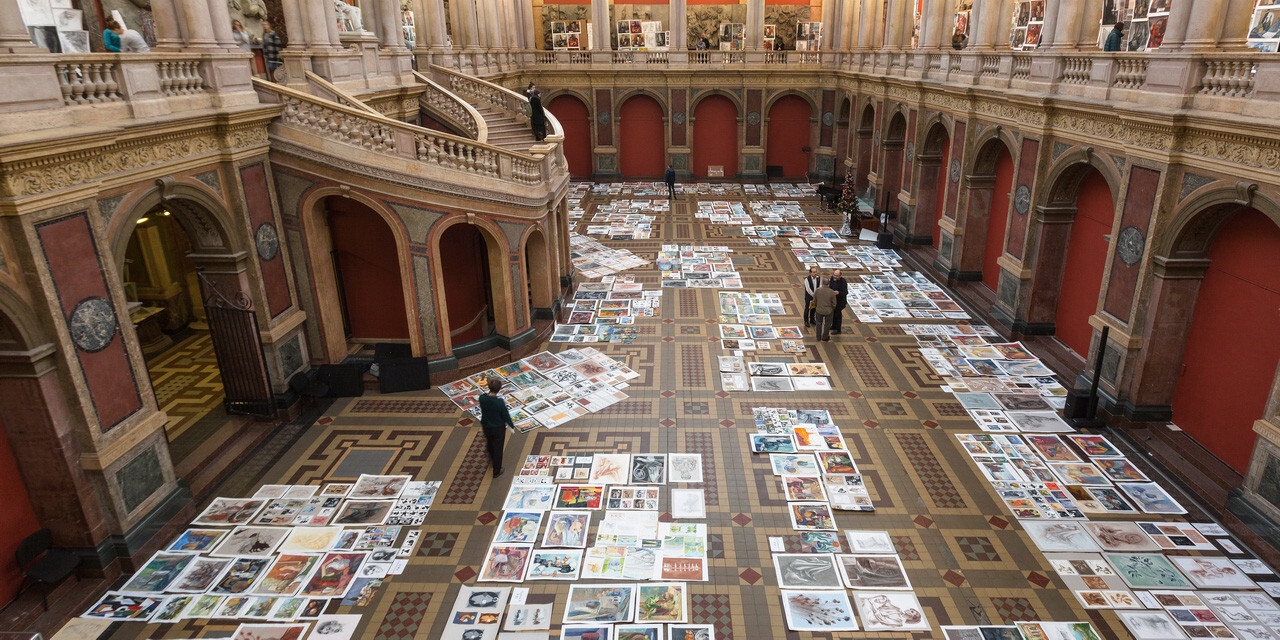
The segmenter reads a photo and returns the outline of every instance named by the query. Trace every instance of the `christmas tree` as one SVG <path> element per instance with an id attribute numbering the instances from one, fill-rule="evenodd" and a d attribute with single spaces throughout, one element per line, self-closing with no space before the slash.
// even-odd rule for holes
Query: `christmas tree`
<path id="1" fill-rule="evenodd" d="M 846 235 L 852 233 L 846 230 L 853 227 L 859 215 L 858 202 L 853 172 L 849 171 L 844 182 L 841 195 L 836 207 L 844 218 L 845 224 L 845 229 L 841 231 Z"/>

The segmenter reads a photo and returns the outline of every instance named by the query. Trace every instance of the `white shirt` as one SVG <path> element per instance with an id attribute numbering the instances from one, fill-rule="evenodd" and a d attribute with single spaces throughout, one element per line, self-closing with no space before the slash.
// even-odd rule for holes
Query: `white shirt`
<path id="1" fill-rule="evenodd" d="M 121 43 L 120 48 L 120 53 L 148 53 L 150 49 L 143 37 L 136 31 L 128 28 L 125 32 L 119 35 Z"/>

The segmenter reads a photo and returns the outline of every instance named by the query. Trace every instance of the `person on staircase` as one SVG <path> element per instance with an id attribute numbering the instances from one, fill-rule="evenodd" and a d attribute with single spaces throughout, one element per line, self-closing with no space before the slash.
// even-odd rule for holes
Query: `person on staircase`
<path id="1" fill-rule="evenodd" d="M 541 98 L 541 94 L 540 90 L 536 88 L 532 88 L 529 95 L 530 115 L 530 122 L 533 134 L 536 141 L 540 142 L 544 140 L 546 136 L 546 120 Z"/>

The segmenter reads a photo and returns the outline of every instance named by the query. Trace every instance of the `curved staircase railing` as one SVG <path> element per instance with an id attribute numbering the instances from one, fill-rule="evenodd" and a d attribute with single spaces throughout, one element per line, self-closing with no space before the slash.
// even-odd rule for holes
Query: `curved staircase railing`
<path id="1" fill-rule="evenodd" d="M 469 134 L 475 141 L 488 142 L 488 126 L 479 112 L 469 103 L 430 78 L 417 71 L 412 72 L 418 81 L 426 85 L 427 89 L 420 98 L 420 103 L 435 116 L 439 116 L 445 123 Z"/>
<path id="2" fill-rule="evenodd" d="M 439 65 L 431 65 L 434 76 L 444 79 L 450 91 L 476 104 L 493 109 L 526 125 L 529 121 L 527 97 L 499 85 L 455 71 Z M 549 110 L 545 110 L 548 142 L 558 142 L 563 140 L 563 129 L 558 121 Z"/>

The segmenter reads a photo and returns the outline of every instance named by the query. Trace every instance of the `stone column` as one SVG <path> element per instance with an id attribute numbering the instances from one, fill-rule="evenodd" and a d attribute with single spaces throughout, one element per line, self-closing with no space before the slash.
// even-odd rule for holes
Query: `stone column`
<path id="1" fill-rule="evenodd" d="M 1053 48 L 1056 41 L 1056 33 L 1057 25 L 1062 16 L 1059 15 L 1069 3 L 1061 0 L 1046 0 L 1045 7 L 1045 12 L 1041 35 L 1041 39 L 1037 48 Z"/>
<path id="2" fill-rule="evenodd" d="M 925 0 L 922 7 L 919 44 L 918 49 L 933 49 L 938 47 L 942 39 L 942 26 L 948 22 L 943 14 L 946 5 L 945 1 L 931 0 Z"/>
<path id="3" fill-rule="evenodd" d="M 607 51 L 612 49 L 610 38 L 610 20 L 608 0 L 592 0 L 591 7 L 592 31 L 595 50 Z"/>
<path id="4" fill-rule="evenodd" d="M 1002 29 L 1007 33 L 1011 14 L 1007 1 L 993 0 L 989 2 L 975 3 L 973 12 L 978 14 L 975 32 L 969 48 L 988 51 L 1000 48 L 1000 44 L 1006 39 L 1000 36 Z"/>
<path id="5" fill-rule="evenodd" d="M 452 23 L 455 48 L 463 48 L 469 51 L 479 50 L 478 31 L 478 21 L 475 2 L 466 0 L 458 0 L 450 3 L 454 19 Z"/>
<path id="6" fill-rule="evenodd" d="M 859 6 L 859 0 L 846 0 L 843 4 L 843 12 L 840 18 L 842 26 L 841 31 L 841 41 L 839 44 L 840 50 L 849 50 L 857 47 L 858 33 L 857 18 Z"/>
<path id="7" fill-rule="evenodd" d="M 871 0 L 860 0 L 862 4 L 860 8 L 860 14 L 858 22 L 858 39 L 856 48 L 861 49 L 871 49 L 874 45 L 875 33 L 873 25 L 876 23 L 877 9 L 877 4 Z"/>
<path id="8" fill-rule="evenodd" d="M 1051 44 L 1047 48 L 1058 50 L 1066 50 L 1080 48 L 1086 39 L 1084 35 L 1093 23 L 1093 16 L 1100 16 L 1100 7 L 1095 11 L 1089 11 L 1090 7 L 1079 8 L 1068 2 L 1059 2 L 1053 29 L 1049 30 L 1047 20 L 1044 32 L 1047 35 L 1052 34 Z"/>
<path id="9" fill-rule="evenodd" d="M 178 0 L 181 4 L 187 34 L 186 47 L 214 47 L 219 45 L 215 36 L 208 0 Z"/>
<path id="10" fill-rule="evenodd" d="M 669 5 L 670 17 L 671 40 L 668 44 L 671 49 L 677 51 L 687 51 L 688 47 L 687 20 L 687 0 L 671 0 Z"/>
<path id="11" fill-rule="evenodd" d="M 40 51 L 31 40 L 30 34 L 26 27 L 16 0 L 0 0 L 0 52 L 11 53 L 36 53 Z"/>
<path id="12" fill-rule="evenodd" d="M 1222 34 L 1223 18 L 1227 11 L 1228 0 L 1195 0 L 1191 2 L 1175 2 L 1172 7 L 1167 25 L 1166 35 L 1160 49 L 1170 49 L 1185 50 L 1217 47 Z"/>
<path id="13" fill-rule="evenodd" d="M 822 23 L 822 36 L 819 45 L 820 51 L 830 51 L 835 50 L 836 41 L 840 34 L 836 19 L 837 11 L 837 6 L 840 0 L 823 0 L 821 19 Z"/>
<path id="14" fill-rule="evenodd" d="M 214 35 L 218 44 L 224 48 L 240 52 L 232 34 L 231 21 L 226 0 L 206 0 L 207 7 L 212 24 Z"/>
<path id="15" fill-rule="evenodd" d="M 323 2 L 320 7 L 319 18 L 322 24 L 320 26 L 322 30 L 318 32 L 318 42 L 323 42 L 325 47 L 338 49 L 342 48 L 340 37 L 340 33 L 337 24 L 337 19 L 336 8 L 332 2 Z M 362 29 L 364 20 L 362 15 Z M 308 0 L 300 0 L 305 2 Z"/>
<path id="16" fill-rule="evenodd" d="M 282 0 L 282 9 L 285 31 L 289 34 L 288 49 L 302 48 L 308 40 L 304 26 L 305 21 L 299 4 L 300 0 Z M 153 12 L 158 1 L 153 0 Z"/>
<path id="17" fill-rule="evenodd" d="M 761 50 L 763 43 L 764 5 L 764 0 L 748 0 L 747 5 L 746 23 L 745 27 L 747 37 L 745 45 L 747 50 L 756 51 Z"/>
<path id="18" fill-rule="evenodd" d="M 447 17 L 444 7 L 443 0 L 417 0 L 415 15 L 415 29 L 418 40 L 418 46 L 427 48 L 432 52 L 442 51 L 447 38 L 446 25 Z"/>
<path id="19" fill-rule="evenodd" d="M 173 51 L 179 49 L 181 45 L 181 31 L 178 18 L 174 4 L 174 0 L 152 0 L 151 5 L 153 18 L 156 24 L 156 35 L 157 43 L 153 50 L 162 51 Z M 0 0 L 0 5 L 3 5 L 14 0 Z M 0 51 L 4 51 L 3 45 L 0 43 Z"/>
<path id="20" fill-rule="evenodd" d="M 402 30 L 402 17 L 398 0 L 375 0 L 379 5 L 379 22 L 380 38 L 383 46 L 395 48 L 404 46 Z"/>

